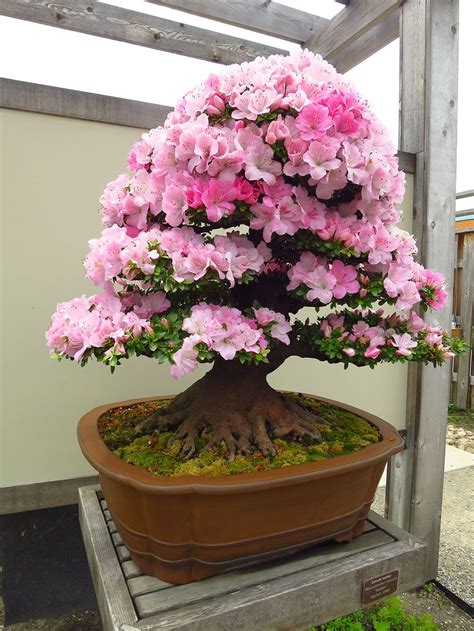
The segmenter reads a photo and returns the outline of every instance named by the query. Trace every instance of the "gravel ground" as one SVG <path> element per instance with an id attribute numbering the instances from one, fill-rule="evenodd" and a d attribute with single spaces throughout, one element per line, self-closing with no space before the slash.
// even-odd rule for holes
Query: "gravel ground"
<path id="1" fill-rule="evenodd" d="M 439 572 L 437 577 L 440 582 L 465 601 L 474 606 L 474 595 L 472 571 L 474 567 L 474 531 L 473 527 L 474 503 L 474 467 L 466 467 L 445 473 L 445 481 L 443 499 Z M 376 499 L 372 508 L 380 514 L 384 514 L 385 488 L 377 490 Z M 471 628 L 474 629 L 474 623 Z"/>
<path id="2" fill-rule="evenodd" d="M 447 473 L 445 479 L 442 520 L 441 536 L 439 581 L 467 602 L 474 606 L 473 570 L 474 566 L 474 530 L 473 526 L 474 504 L 474 467 L 468 467 Z"/>
<path id="3" fill-rule="evenodd" d="M 474 431 L 449 423 L 447 427 L 447 444 L 468 452 L 474 454 Z"/>
<path id="4" fill-rule="evenodd" d="M 440 591 L 432 586 L 428 586 L 429 592 L 426 586 L 418 590 L 402 594 L 400 598 L 404 605 L 407 612 L 418 616 L 426 613 L 432 616 L 433 620 L 438 624 L 440 631 L 473 631 L 474 627 L 474 621 L 469 615 L 454 604 Z"/>

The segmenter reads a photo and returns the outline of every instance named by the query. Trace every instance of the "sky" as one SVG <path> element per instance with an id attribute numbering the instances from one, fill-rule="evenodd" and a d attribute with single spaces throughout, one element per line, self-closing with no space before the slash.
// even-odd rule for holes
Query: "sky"
<path id="1" fill-rule="evenodd" d="M 8 18 L 0 17 L 0 75 L 9 78 L 167 105 L 171 106 L 200 79 L 222 66 L 208 62 L 96 37 Z M 474 188 L 474 171 L 472 155 L 474 136 L 472 121 L 472 104 L 474 100 L 474 83 L 472 79 L 472 62 L 474 58 L 474 40 L 472 29 L 474 22 L 474 1 L 460 0 L 460 55 L 459 80 L 457 192 Z M 398 39 L 347 73 L 360 93 L 368 100 L 379 117 L 389 130 L 396 145 L 398 130 L 398 64 L 399 46 Z M 147 12 L 155 15 L 290 50 L 298 45 L 278 39 L 183 13 L 138 0 L 103 0 L 104 2 Z M 277 0 L 284 4 L 329 18 L 333 17 L 344 6 L 331 0 Z M 458 208 L 474 208 L 474 198 L 458 201 Z"/>

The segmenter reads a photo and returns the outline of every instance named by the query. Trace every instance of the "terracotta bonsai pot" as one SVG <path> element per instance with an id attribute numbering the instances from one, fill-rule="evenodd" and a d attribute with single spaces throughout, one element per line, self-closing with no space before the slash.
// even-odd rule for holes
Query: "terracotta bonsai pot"
<path id="1" fill-rule="evenodd" d="M 98 418 L 109 408 L 137 403 L 140 399 L 99 406 L 81 418 L 78 427 L 78 440 L 83 453 L 91 465 L 98 471 L 103 492 L 117 528 L 135 563 L 145 573 L 170 583 L 183 584 L 203 579 L 212 575 L 286 555 L 326 540 L 349 541 L 361 533 L 379 481 L 388 458 L 403 449 L 403 441 L 392 426 L 376 417 L 353 407 L 320 398 L 362 417 L 377 427 L 381 435 L 380 442 L 367 446 L 358 452 L 312 463 L 259 472 L 217 477 L 192 476 L 170 477 L 157 476 L 125 462 L 111 452 L 102 440 L 97 429 Z"/>

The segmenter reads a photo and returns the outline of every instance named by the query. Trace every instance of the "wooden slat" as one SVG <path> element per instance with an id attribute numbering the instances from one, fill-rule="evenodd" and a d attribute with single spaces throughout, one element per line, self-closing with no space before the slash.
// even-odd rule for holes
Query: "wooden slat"
<path id="1" fill-rule="evenodd" d="M 121 566 L 124 575 L 127 580 L 131 579 L 136 577 L 143 576 L 143 572 L 139 569 L 133 561 L 125 561 Z"/>
<path id="2" fill-rule="evenodd" d="M 311 36 L 306 42 L 305 46 L 321 55 L 329 61 L 333 60 L 336 56 L 341 55 L 343 50 L 355 42 L 374 27 L 385 19 L 400 6 L 402 0 L 366 0 L 351 0 L 350 4 L 332 19 L 322 33 Z M 377 49 L 383 47 L 383 42 Z"/>
<path id="3" fill-rule="evenodd" d="M 298 10 L 276 2 L 262 2 L 262 0 L 233 0 L 228 2 L 221 0 L 145 0 L 150 3 L 163 6 L 196 15 L 212 19 L 225 23 L 292 41 L 300 43 L 304 42 L 311 36 L 321 32 L 329 22 L 329 20 L 313 14 Z"/>
<path id="4" fill-rule="evenodd" d="M 123 541 L 119 533 L 117 532 L 113 533 L 111 533 L 111 535 L 112 541 L 115 547 L 117 548 L 124 545 Z"/>
<path id="5" fill-rule="evenodd" d="M 457 372 L 453 372 L 452 375 L 452 380 L 453 382 L 457 382 L 458 380 L 458 376 Z M 470 378 L 470 385 L 473 386 L 474 384 L 474 375 L 471 375 Z"/>
<path id="6" fill-rule="evenodd" d="M 463 263 L 461 284 L 459 293 L 460 305 L 461 326 L 463 330 L 463 338 L 466 343 L 471 345 L 473 317 L 474 275 L 474 233 L 466 233 L 464 236 L 463 251 Z M 469 407 L 471 395 L 471 348 L 465 354 L 458 359 L 457 383 L 456 394 L 456 406 L 466 410 Z"/>
<path id="7" fill-rule="evenodd" d="M 118 631 L 122 624 L 135 625 L 137 618 L 120 565 L 115 554 L 111 539 L 105 524 L 102 510 L 97 497 L 97 489 L 93 487 L 84 487 L 79 490 L 80 499 L 79 504 L 80 521 L 87 555 L 105 631 Z"/>
<path id="8" fill-rule="evenodd" d="M 212 629 L 227 631 L 242 629 L 249 631 L 274 631 L 278 629 L 305 630 L 311 626 L 320 624 L 361 607 L 362 582 L 393 569 L 401 571 L 398 591 L 405 591 L 419 585 L 418 567 L 423 564 L 426 551 L 425 545 L 419 542 L 395 541 L 364 553 L 284 576 L 230 592 L 217 597 L 202 599 L 198 602 L 182 605 L 155 616 L 141 620 L 136 625 L 141 631 L 162 630 L 205 631 Z M 173 590 L 164 590 L 162 596 Z M 206 588 L 208 580 L 201 585 Z"/>
<path id="9" fill-rule="evenodd" d="M 192 583 L 165 590 L 161 588 L 158 595 L 151 593 L 136 597 L 134 601 L 140 618 L 147 617 L 179 608 L 201 601 L 241 591 L 282 578 L 286 576 L 295 575 L 308 570 L 313 571 L 328 564 L 345 561 L 350 557 L 390 544 L 395 541 L 392 536 L 379 529 L 363 535 L 349 543 L 344 545 L 334 543 L 325 545 L 297 555 L 293 558 L 281 560 L 206 579 L 205 583 Z"/>
<path id="10" fill-rule="evenodd" d="M 148 129 L 156 127 L 164 122 L 166 115 L 171 109 L 170 107 L 109 96 L 26 82 L 2 78 L 0 82 L 0 107 L 68 117 Z"/>
<path id="11" fill-rule="evenodd" d="M 112 517 L 110 511 L 108 509 L 104 509 L 104 516 L 107 521 L 112 521 Z"/>
<path id="12" fill-rule="evenodd" d="M 119 560 L 121 564 L 127 561 L 131 560 L 130 552 L 129 551 L 124 544 L 119 546 L 115 547 L 115 550 Z"/>
<path id="13" fill-rule="evenodd" d="M 107 526 L 111 535 L 115 534 L 117 531 L 116 525 L 115 524 L 113 520 L 112 519 L 108 521 L 107 522 Z"/>
<path id="14" fill-rule="evenodd" d="M 151 592 L 155 593 L 164 589 L 165 589 L 174 587 L 169 584 L 151 576 L 143 575 L 141 576 L 133 577 L 127 580 L 127 584 L 131 595 L 134 598 Z"/>
<path id="15" fill-rule="evenodd" d="M 339 72 L 344 73 L 356 66 L 384 47 L 399 37 L 399 16 L 397 11 L 394 11 L 383 20 L 375 25 L 369 30 L 351 43 L 330 55 L 328 59 L 336 68 Z"/>
<path id="16" fill-rule="evenodd" d="M 280 49 L 238 38 L 175 22 L 144 13 L 130 10 L 92 0 L 62 0 L 53 3 L 48 0 L 7 0 L 0 3 L 0 14 L 10 17 L 30 21 L 133 44 L 222 64 L 239 63 L 253 60 L 256 56 L 287 52 Z"/>
<path id="17" fill-rule="evenodd" d="M 401 105 L 400 148 L 417 154 L 414 199 L 414 232 L 423 264 L 445 274 L 450 295 L 455 257 L 453 244 L 455 209 L 455 168 L 446 169 L 446 164 L 456 164 L 456 130 L 458 47 L 458 0 L 406 0 L 401 9 Z M 451 376 L 451 367 L 447 361 L 444 366 L 439 368 L 421 366 L 409 372 L 409 378 L 415 376 L 408 402 L 407 427 L 408 432 L 406 453 L 394 459 L 390 472 L 389 505 L 403 508 L 389 511 L 389 516 L 403 526 L 408 522 L 408 529 L 429 545 L 424 580 L 435 578 L 437 572 L 442 494 L 444 475 L 445 436 Z M 439 323 L 442 328 L 450 330 L 452 309 L 451 296 L 443 311 L 434 315 L 428 314 L 424 317 L 428 324 Z"/>

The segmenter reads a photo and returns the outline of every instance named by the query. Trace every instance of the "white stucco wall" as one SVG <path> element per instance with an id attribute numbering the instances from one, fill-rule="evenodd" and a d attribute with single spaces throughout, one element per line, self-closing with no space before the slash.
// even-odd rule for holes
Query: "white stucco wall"
<path id="1" fill-rule="evenodd" d="M 128 360 L 112 375 L 105 366 L 91 363 L 82 369 L 70 361 L 58 363 L 49 358 L 43 336 L 56 303 L 95 290 L 85 278 L 81 261 L 87 252 L 87 240 L 97 236 L 101 230 L 98 199 L 105 185 L 125 168 L 128 150 L 141 133 L 138 129 L 4 109 L 0 111 L 1 148 L 0 156 L 1 212 L 1 286 L 2 310 L 0 487 L 85 476 L 92 472 L 76 445 L 75 429 L 78 417 L 98 404 L 137 397 L 178 392 L 188 386 L 191 379 L 171 380 L 168 366 L 160 366 L 145 358 Z M 270 379 L 273 386 L 319 394 L 353 404 L 380 416 L 403 428 L 406 392 L 406 368 L 398 366 L 382 366 L 373 371 L 367 368 L 347 370 L 309 360 L 291 358 Z M 411 208 L 411 186 L 404 206 Z M 407 213 L 407 225 L 409 230 L 411 212 Z"/>

